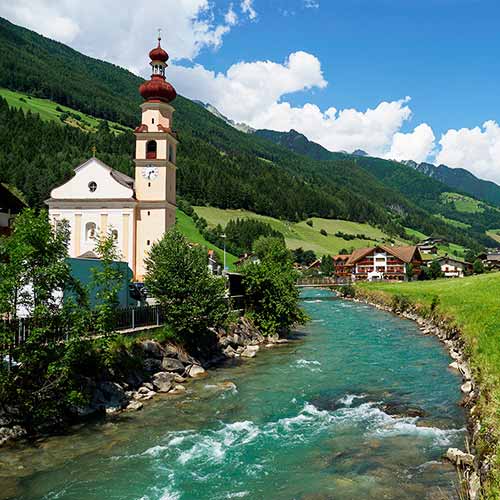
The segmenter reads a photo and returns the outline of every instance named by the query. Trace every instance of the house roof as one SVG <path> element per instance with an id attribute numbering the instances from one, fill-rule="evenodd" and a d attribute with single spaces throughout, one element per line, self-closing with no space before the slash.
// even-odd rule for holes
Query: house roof
<path id="1" fill-rule="evenodd" d="M 349 254 L 338 254 L 340 255 L 335 255 L 333 258 L 333 260 L 340 260 L 347 261 L 352 256 Z"/>
<path id="2" fill-rule="evenodd" d="M 92 251 L 87 251 L 78 257 L 78 258 L 83 259 L 88 259 L 99 260 L 99 257 Z"/>
<path id="3" fill-rule="evenodd" d="M 5 210 L 12 210 L 16 212 L 20 211 L 28 205 L 15 193 L 15 191 L 6 184 L 0 182 L 0 211 Z"/>
<path id="4" fill-rule="evenodd" d="M 404 262 L 409 263 L 414 259 L 416 253 L 418 253 L 418 257 L 421 258 L 420 253 L 417 246 L 396 246 L 392 247 L 390 246 L 380 245 L 376 247 L 362 248 L 353 251 L 348 261 L 347 260 L 347 265 L 352 265 L 378 249 L 390 254 L 398 258 Z"/>
<path id="5" fill-rule="evenodd" d="M 463 260 L 457 258 L 452 256 L 446 255 L 444 256 L 442 256 L 435 259 L 433 261 L 439 262 L 445 260 L 460 263 L 468 266 L 472 266 L 472 264 Z"/>
<path id="6" fill-rule="evenodd" d="M 89 163 L 93 161 L 109 171 L 111 176 L 118 182 L 125 187 L 134 189 L 134 179 L 119 171 L 114 169 L 103 162 L 94 156 L 92 157 L 76 167 L 74 169 L 75 172 L 83 168 Z"/>

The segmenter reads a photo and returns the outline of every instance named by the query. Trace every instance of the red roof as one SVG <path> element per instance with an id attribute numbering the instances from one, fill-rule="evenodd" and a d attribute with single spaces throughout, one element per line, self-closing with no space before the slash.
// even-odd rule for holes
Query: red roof
<path id="1" fill-rule="evenodd" d="M 379 249 L 385 252 L 398 258 L 404 262 L 409 263 L 413 261 L 417 253 L 417 257 L 421 260 L 420 252 L 416 246 L 397 246 L 392 247 L 390 246 L 380 245 L 380 246 L 368 248 L 361 248 L 354 251 L 351 255 L 347 263 L 348 265 L 352 265 L 365 257 L 371 253 Z"/>
<path id="2" fill-rule="evenodd" d="M 158 46 L 150 51 L 149 56 L 152 61 L 158 61 L 167 62 L 169 58 L 169 56 L 167 52 L 161 47 L 160 42 L 160 37 L 158 41 Z"/>

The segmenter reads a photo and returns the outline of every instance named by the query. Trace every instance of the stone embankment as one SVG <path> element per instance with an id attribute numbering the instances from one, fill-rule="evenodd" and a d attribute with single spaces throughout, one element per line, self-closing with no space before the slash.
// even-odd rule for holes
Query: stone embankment
<path id="1" fill-rule="evenodd" d="M 481 428 L 480 416 L 477 409 L 477 403 L 479 395 L 479 387 L 474 381 L 465 352 L 465 347 L 458 328 L 446 320 L 438 317 L 425 318 L 420 315 L 415 307 L 408 305 L 402 310 L 388 304 L 385 298 L 372 294 L 366 296 L 358 292 L 355 298 L 349 298 L 356 302 L 362 302 L 384 311 L 390 312 L 409 320 L 415 321 L 424 335 L 434 335 L 444 344 L 452 360 L 448 367 L 460 374 L 462 378 L 461 391 L 463 395 L 460 405 L 464 407 L 467 411 L 469 439 L 466 444 L 468 448 L 466 452 L 453 448 L 448 449 L 445 457 L 455 465 L 464 483 L 464 494 L 471 500 L 479 500 L 481 493 L 481 479 L 485 478 L 489 471 L 489 463 L 480 461 L 478 456 L 471 453 L 478 439 Z"/>
<path id="2" fill-rule="evenodd" d="M 140 352 L 133 357 L 138 360 L 137 367 L 128 371 L 123 375 L 114 377 L 109 373 L 100 380 L 87 380 L 87 391 L 91 396 L 87 406 L 75 409 L 77 421 L 101 414 L 115 415 L 125 411 L 134 411 L 141 410 L 145 403 L 159 394 L 177 396 L 186 393 L 186 384 L 189 380 L 208 376 L 207 369 L 230 359 L 254 358 L 262 347 L 271 347 L 277 344 L 286 343 L 287 339 L 264 337 L 248 319 L 241 318 L 226 330 L 213 331 L 215 341 L 207 354 L 194 357 L 181 347 L 170 343 L 163 344 L 155 340 L 144 340 L 139 343 Z M 0 445 L 25 437 L 27 432 L 14 421 L 3 422 L 0 414 Z M 233 383 L 227 383 L 228 387 Z"/>

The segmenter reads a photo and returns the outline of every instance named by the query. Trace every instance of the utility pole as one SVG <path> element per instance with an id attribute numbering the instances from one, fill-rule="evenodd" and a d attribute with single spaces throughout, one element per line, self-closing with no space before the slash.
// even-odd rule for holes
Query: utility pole
<path id="1" fill-rule="evenodd" d="M 222 234 L 221 237 L 223 238 L 224 242 L 223 256 L 224 260 L 224 272 L 227 271 L 226 258 L 226 234 Z"/>

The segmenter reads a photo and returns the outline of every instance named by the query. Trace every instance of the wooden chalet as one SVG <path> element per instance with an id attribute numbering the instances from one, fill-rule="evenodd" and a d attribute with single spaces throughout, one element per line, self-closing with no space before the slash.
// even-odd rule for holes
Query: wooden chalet
<path id="1" fill-rule="evenodd" d="M 366 280 L 370 281 L 375 280 L 402 281 L 407 280 L 407 272 L 410 265 L 412 266 L 412 272 L 415 277 L 420 274 L 422 263 L 422 256 L 417 246 L 390 246 L 380 245 L 372 248 L 361 248 L 354 251 L 346 262 L 345 266 L 350 268 L 351 274 L 353 280 Z"/>
<path id="2" fill-rule="evenodd" d="M 350 278 L 351 274 L 352 267 L 347 265 L 348 260 L 351 256 L 350 254 L 344 255 L 345 254 L 340 254 L 333 257 L 334 273 L 337 278 Z"/>
<path id="3" fill-rule="evenodd" d="M 472 272 L 473 268 L 473 264 L 464 261 L 457 258 L 446 255 L 433 260 L 433 262 L 437 262 L 440 264 L 443 275 L 447 278 L 463 278 L 467 274 Z"/>

